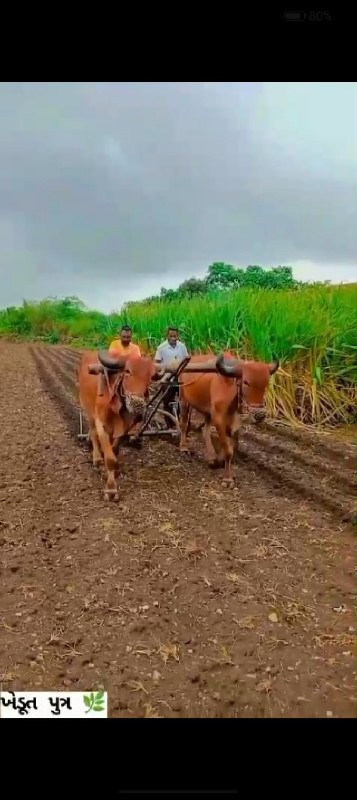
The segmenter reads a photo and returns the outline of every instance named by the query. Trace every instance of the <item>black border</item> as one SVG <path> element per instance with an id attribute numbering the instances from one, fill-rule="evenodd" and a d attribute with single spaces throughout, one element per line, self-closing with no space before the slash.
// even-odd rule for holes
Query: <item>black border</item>
<path id="1" fill-rule="evenodd" d="M 57 6 L 51 22 L 47 19 L 47 27 L 40 29 L 39 24 L 22 12 L 22 26 L 15 36 L 29 80 L 76 80 L 103 81 L 124 80 L 169 81 L 182 80 L 186 71 L 187 80 L 241 81 L 282 80 L 352 80 L 355 67 L 355 40 L 356 6 L 333 2 L 303 4 L 290 2 L 274 5 L 247 1 L 239 4 L 191 5 L 156 7 L 151 4 L 139 7 L 127 4 L 117 7 L 106 5 L 89 7 L 86 14 L 81 6 L 73 6 L 69 13 Z M 6 39 L 2 62 L 3 80 L 15 80 L 22 60 L 13 57 L 13 48 L 6 52 Z M 305 21 L 288 21 L 285 14 L 297 10 L 306 15 Z M 4 31 L 10 24 L 10 11 L 5 9 L 2 18 Z M 312 11 L 327 15 L 320 21 L 309 21 Z"/>
<path id="2" fill-rule="evenodd" d="M 242 797 L 250 797 L 258 791 L 267 794 L 290 796 L 302 790 L 306 796 L 313 791 L 318 798 L 324 790 L 346 791 L 350 772 L 353 787 L 355 756 L 355 725 L 353 720 L 326 719 L 286 720 L 269 719 L 219 720 L 116 720 L 112 719 L 94 724 L 86 721 L 63 721 L 57 724 L 39 721 L 30 723 L 30 727 L 9 720 L 1 724 L 1 769 L 3 786 L 5 774 L 11 781 L 11 786 L 31 788 L 37 794 L 48 796 L 53 789 L 66 790 L 66 797 L 86 797 L 128 796 L 140 791 L 167 793 L 171 791 L 233 792 Z"/>

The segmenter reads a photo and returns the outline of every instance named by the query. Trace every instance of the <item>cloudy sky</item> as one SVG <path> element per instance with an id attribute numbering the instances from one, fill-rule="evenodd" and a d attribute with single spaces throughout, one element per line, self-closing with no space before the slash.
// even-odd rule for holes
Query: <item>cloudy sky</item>
<path id="1" fill-rule="evenodd" d="M 188 276 L 202 276 L 212 261 L 225 261 L 238 266 L 292 264 L 297 278 L 357 282 L 357 83 L 0 83 L 0 307 L 46 296 L 77 294 L 89 305 L 106 310 L 118 309 L 125 300 L 141 298 L 158 291 L 162 285 L 175 287 Z"/>

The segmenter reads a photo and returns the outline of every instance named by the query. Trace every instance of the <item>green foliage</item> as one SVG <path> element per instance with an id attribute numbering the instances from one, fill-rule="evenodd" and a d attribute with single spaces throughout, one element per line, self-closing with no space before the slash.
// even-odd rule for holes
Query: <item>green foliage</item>
<path id="1" fill-rule="evenodd" d="M 194 278 L 192 278 L 185 281 L 179 286 L 178 291 L 180 295 L 191 297 L 198 295 L 204 294 L 207 290 L 206 281 Z"/>
<path id="2" fill-rule="evenodd" d="M 180 290 L 162 290 L 159 297 L 125 304 L 120 313 L 106 314 L 86 308 L 78 298 L 47 299 L 37 303 L 24 302 L 20 308 L 10 307 L 0 312 L 0 335 L 56 343 L 65 343 L 92 349 L 106 347 L 116 334 L 118 327 L 125 323 L 132 324 L 135 339 L 147 352 L 152 352 L 162 340 L 170 323 L 179 326 L 182 337 L 191 352 L 230 350 L 239 353 L 242 357 L 269 360 L 276 354 L 281 360 L 283 369 L 274 378 L 274 385 L 281 388 L 270 409 L 272 414 L 290 419 L 316 422 L 353 421 L 356 415 L 357 359 L 357 284 L 331 286 L 319 284 L 304 286 L 294 281 L 290 267 L 278 267 L 269 271 L 253 266 L 240 271 L 229 265 L 215 263 L 209 269 L 210 288 L 202 288 L 203 281 L 192 279 L 183 283 Z M 230 288 L 229 280 L 238 282 L 235 288 Z M 270 283 L 265 285 L 268 274 Z"/>
<path id="3" fill-rule="evenodd" d="M 260 266 L 249 266 L 245 269 L 235 267 L 224 262 L 214 262 L 209 267 L 206 275 L 203 279 L 191 278 L 179 285 L 177 289 L 168 289 L 162 287 L 159 295 L 146 298 L 145 303 L 155 303 L 159 300 L 170 302 L 186 297 L 194 297 L 219 292 L 229 291 L 246 288 L 279 290 L 284 289 L 298 289 L 303 285 L 293 278 L 292 268 L 288 266 L 280 266 L 270 269 L 265 269 Z M 125 306 L 129 309 L 142 302 L 134 301 Z"/>

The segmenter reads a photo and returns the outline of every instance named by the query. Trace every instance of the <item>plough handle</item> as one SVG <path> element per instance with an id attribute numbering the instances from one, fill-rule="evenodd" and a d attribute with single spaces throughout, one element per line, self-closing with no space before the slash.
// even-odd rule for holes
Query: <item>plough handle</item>
<path id="1" fill-rule="evenodd" d="M 160 394 L 158 401 L 154 406 L 148 416 L 135 436 L 131 437 L 134 439 L 138 439 L 141 436 L 148 426 L 152 418 L 158 409 L 162 401 L 166 395 L 169 389 L 172 385 L 177 379 L 179 375 L 184 369 L 190 360 L 190 356 L 182 360 L 179 365 L 175 373 L 171 374 L 169 379 L 163 388 L 163 384 L 158 390 L 150 402 L 149 405 L 154 402 Z"/>

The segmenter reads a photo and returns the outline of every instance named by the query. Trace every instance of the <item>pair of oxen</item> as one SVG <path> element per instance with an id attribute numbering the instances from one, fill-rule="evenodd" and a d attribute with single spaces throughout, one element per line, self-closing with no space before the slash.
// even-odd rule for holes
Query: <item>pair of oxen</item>
<path id="1" fill-rule="evenodd" d="M 187 438 L 191 409 L 199 412 L 204 417 L 203 435 L 210 466 L 224 465 L 223 481 L 227 485 L 232 485 L 232 459 L 237 442 L 241 415 L 244 410 L 250 411 L 258 422 L 265 418 L 265 394 L 271 377 L 279 367 L 278 360 L 270 363 L 246 361 L 222 354 L 217 357 L 210 355 L 192 356 L 179 376 L 180 416 L 180 451 L 188 453 Z M 93 465 L 98 466 L 104 461 L 107 479 L 104 491 L 106 499 L 118 499 L 117 473 L 120 443 L 127 438 L 129 432 L 145 415 L 150 385 L 152 381 L 162 380 L 166 374 L 174 374 L 178 367 L 177 363 L 164 369 L 148 357 L 114 357 L 105 350 L 98 353 L 88 352 L 83 354 L 79 368 L 79 393 L 81 406 L 88 420 L 93 456 Z M 211 425 L 216 428 L 221 451 L 217 455 L 211 439 Z"/>

